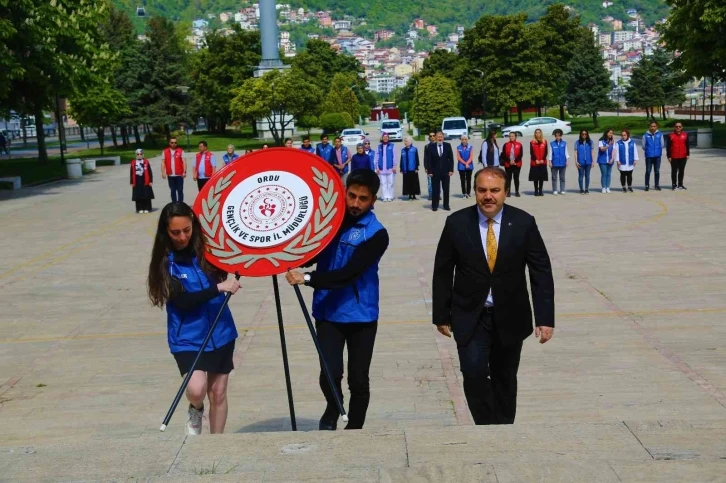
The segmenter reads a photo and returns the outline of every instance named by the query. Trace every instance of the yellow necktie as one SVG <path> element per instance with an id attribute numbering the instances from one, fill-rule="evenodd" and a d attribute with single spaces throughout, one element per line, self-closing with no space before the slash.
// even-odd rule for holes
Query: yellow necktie
<path id="1" fill-rule="evenodd" d="M 488 228 L 487 233 L 486 242 L 488 265 L 492 273 L 496 264 L 497 252 L 497 242 L 493 227 L 494 223 L 494 219 L 488 219 Z"/>

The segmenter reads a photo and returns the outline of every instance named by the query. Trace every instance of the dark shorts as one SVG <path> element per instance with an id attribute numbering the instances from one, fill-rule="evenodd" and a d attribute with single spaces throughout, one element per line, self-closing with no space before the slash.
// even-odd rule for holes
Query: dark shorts
<path id="1" fill-rule="evenodd" d="M 207 351 L 203 353 L 195 369 L 210 373 L 221 374 L 229 374 L 234 368 L 233 357 L 235 345 L 234 340 L 228 344 L 213 351 Z M 173 354 L 178 366 L 181 376 L 186 375 L 192 365 L 197 354 L 197 351 L 181 351 Z"/>

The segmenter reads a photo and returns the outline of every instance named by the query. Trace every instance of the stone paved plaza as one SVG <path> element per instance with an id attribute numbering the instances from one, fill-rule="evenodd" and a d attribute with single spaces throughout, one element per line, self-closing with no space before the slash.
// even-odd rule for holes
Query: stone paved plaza
<path id="1" fill-rule="evenodd" d="M 635 167 L 635 194 L 601 194 L 597 167 L 593 172 L 593 194 L 577 195 L 576 169 L 568 168 L 568 196 L 533 198 L 531 184 L 523 181 L 523 197 L 507 200 L 535 215 L 552 258 L 556 287 L 557 326 L 554 339 L 543 347 L 531 338 L 525 342 L 520 369 L 518 422 L 508 427 L 473 427 L 462 391 L 455 343 L 437 334 L 429 319 L 431 272 L 436 244 L 447 212 L 430 212 L 428 201 L 378 203 L 376 212 L 391 234 L 391 245 L 381 264 L 382 311 L 371 374 L 372 399 L 364 431 L 324 433 L 314 431 L 325 404 L 317 384 L 317 356 L 292 289 L 280 279 L 299 433 L 291 433 L 271 279 L 243 279 L 243 290 L 232 298 L 231 307 L 240 332 L 230 384 L 230 413 L 225 436 L 184 437 L 184 402 L 163 434 L 157 429 L 181 381 L 165 340 L 165 312 L 150 307 L 145 290 L 145 277 L 158 213 L 135 215 L 126 167 L 105 167 L 79 181 L 69 181 L 0 194 L 1 246 L 0 273 L 0 481 L 345 481 L 518 482 L 523 481 L 624 482 L 726 482 L 726 195 L 726 152 L 694 149 L 686 171 L 687 191 L 642 192 L 644 163 Z M 170 200 L 154 159 L 156 210 Z M 189 203 L 198 191 L 189 177 L 185 189 Z M 461 209 L 473 202 L 456 195 L 451 208 Z M 662 186 L 670 186 L 670 168 L 664 159 Z M 458 178 L 452 179 L 452 192 L 457 194 Z M 303 288 L 309 306 L 312 291 Z"/>

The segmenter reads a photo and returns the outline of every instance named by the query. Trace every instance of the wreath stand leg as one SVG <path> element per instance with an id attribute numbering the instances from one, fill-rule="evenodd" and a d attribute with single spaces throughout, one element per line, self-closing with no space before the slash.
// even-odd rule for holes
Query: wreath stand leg
<path id="1" fill-rule="evenodd" d="M 333 379 L 326 361 L 325 361 L 319 341 L 300 289 L 298 285 L 293 286 L 314 343 L 318 353 L 322 368 L 328 382 L 331 391 L 334 396 L 337 408 L 344 422 L 348 422 L 349 419 L 346 413 L 339 395 L 334 383 Z"/>
<path id="2" fill-rule="evenodd" d="M 279 288 L 277 276 L 273 274 L 272 279 L 277 312 L 277 316 L 280 336 L 281 347 L 287 392 L 290 415 L 292 431 L 297 431 L 295 412 L 292 391 L 290 374 L 283 321 L 280 298 Z"/>

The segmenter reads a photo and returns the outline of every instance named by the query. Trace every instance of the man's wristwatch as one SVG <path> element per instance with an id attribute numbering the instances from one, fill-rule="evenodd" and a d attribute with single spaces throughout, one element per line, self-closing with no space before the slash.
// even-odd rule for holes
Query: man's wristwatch
<path id="1" fill-rule="evenodd" d="M 311 281 L 311 275 L 309 273 L 305 273 L 303 278 L 306 285 Z"/>

